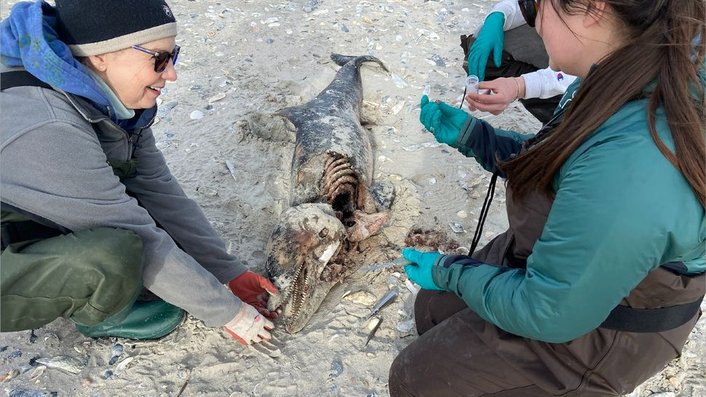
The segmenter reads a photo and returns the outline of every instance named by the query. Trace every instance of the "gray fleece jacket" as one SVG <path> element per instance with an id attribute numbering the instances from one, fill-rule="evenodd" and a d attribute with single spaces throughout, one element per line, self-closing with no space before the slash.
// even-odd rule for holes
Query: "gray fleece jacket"
<path id="1" fill-rule="evenodd" d="M 144 286 L 164 300 L 184 309 L 210 326 L 221 326 L 232 320 L 240 308 L 241 302 L 224 284 L 247 270 L 245 264 L 226 252 L 223 242 L 195 202 L 187 197 L 168 167 L 162 154 L 155 145 L 155 139 L 148 123 L 130 135 L 84 99 L 62 91 L 30 86 L 8 88 L 0 93 L 0 195 L 2 202 L 37 215 L 74 231 L 98 227 L 113 227 L 134 231 L 142 238 L 144 245 Z M 115 176 L 108 160 L 124 161 L 132 158 L 137 159 L 137 176 L 121 180 Z"/>

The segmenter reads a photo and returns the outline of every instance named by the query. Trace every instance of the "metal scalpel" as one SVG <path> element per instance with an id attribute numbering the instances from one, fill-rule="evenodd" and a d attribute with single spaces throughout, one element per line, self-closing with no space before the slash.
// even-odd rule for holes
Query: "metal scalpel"
<path id="1" fill-rule="evenodd" d="M 403 257 L 401 257 L 392 261 L 386 262 L 382 262 L 374 263 L 370 265 L 363 267 L 358 271 L 362 272 L 368 272 L 373 271 L 380 270 L 396 266 L 402 267 L 412 263 L 412 262 Z"/>
<path id="2" fill-rule="evenodd" d="M 398 290 L 395 288 L 386 293 L 372 308 L 370 314 L 366 318 L 367 321 L 369 319 L 373 316 L 380 312 L 381 309 L 393 301 L 398 295 Z"/>

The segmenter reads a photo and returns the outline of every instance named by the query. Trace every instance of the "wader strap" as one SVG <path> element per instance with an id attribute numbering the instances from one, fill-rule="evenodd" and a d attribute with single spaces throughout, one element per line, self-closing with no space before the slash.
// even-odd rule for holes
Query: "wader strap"
<path id="1" fill-rule="evenodd" d="M 37 78 L 28 72 L 23 70 L 11 71 L 0 73 L 0 91 L 6 90 L 6 89 L 19 86 L 37 86 L 45 88 L 52 89 L 52 87 Z"/>
<path id="2" fill-rule="evenodd" d="M 677 328 L 690 320 L 699 312 L 700 306 L 704 296 L 702 296 L 695 301 L 690 303 L 654 309 L 637 309 L 619 305 L 612 310 L 609 316 L 599 327 L 620 331 L 645 333 L 650 332 L 662 332 Z"/>
<path id="3" fill-rule="evenodd" d="M 70 230 L 53 222 L 3 202 L 0 202 L 0 206 L 2 217 L 0 224 L 0 249 L 3 250 L 11 244 L 31 240 L 44 239 L 70 233 Z"/>
<path id="4" fill-rule="evenodd" d="M 62 234 L 59 230 L 46 226 L 30 220 L 25 221 L 13 222 L 3 222 L 1 226 L 0 250 L 3 250 L 11 244 L 24 241 L 44 239 L 58 236 Z"/>

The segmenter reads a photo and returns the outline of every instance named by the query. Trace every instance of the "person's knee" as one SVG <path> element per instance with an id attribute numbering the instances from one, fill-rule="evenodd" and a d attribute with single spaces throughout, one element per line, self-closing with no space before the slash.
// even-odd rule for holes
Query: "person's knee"
<path id="1" fill-rule="evenodd" d="M 88 270 L 100 273 L 107 279 L 114 283 L 130 283 L 141 282 L 143 262 L 143 244 L 141 238 L 135 233 L 128 230 L 112 228 L 98 228 L 74 233 L 74 238 L 77 243 L 73 261 L 77 264 L 83 264 Z"/>
<path id="2" fill-rule="evenodd" d="M 121 311 L 133 303 L 142 288 L 143 252 L 143 244 L 141 238 L 133 232 L 127 230 L 110 228 L 98 228 L 74 233 L 77 249 L 72 259 L 84 272 L 83 278 L 87 285 L 92 285 L 92 292 L 86 304 L 71 314 L 71 318 L 80 323 L 90 325 L 99 323 Z"/>
<path id="3" fill-rule="evenodd" d="M 401 386 L 403 377 L 401 373 L 404 370 L 400 364 L 399 365 L 400 359 L 399 355 L 393 362 L 391 366 L 389 371 L 388 382 L 389 391 L 391 396 L 396 396 L 400 395 Z"/>
<path id="4" fill-rule="evenodd" d="M 389 371 L 388 384 L 390 395 L 392 397 L 396 397 L 413 396 L 408 390 L 413 390 L 412 380 L 411 376 L 410 369 L 414 368 L 414 363 L 408 358 L 409 354 L 409 349 L 403 349 L 400 353 L 394 360 Z"/>

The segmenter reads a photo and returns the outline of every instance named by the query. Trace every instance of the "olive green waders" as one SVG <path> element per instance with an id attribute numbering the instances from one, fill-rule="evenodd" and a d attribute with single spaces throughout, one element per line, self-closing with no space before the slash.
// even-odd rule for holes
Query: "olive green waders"
<path id="1" fill-rule="evenodd" d="M 115 336 L 137 339 L 151 339 L 163 336 L 177 327 L 184 317 L 183 311 L 163 301 L 134 302 L 142 290 L 142 271 L 143 249 L 141 239 L 131 231 L 108 228 L 97 228 L 43 239 L 18 242 L 8 245 L 2 252 L 0 259 L 0 331 L 15 331 L 38 328 L 60 317 L 65 317 L 75 322 L 79 331 L 88 337 Z"/>
<path id="2" fill-rule="evenodd" d="M 141 290 L 142 260 L 142 243 L 139 237 L 131 232 L 117 229 L 99 228 L 54 237 L 42 240 L 15 243 L 7 247 L 1 254 L 0 274 L 1 278 L 0 293 L 2 297 L 0 319 L 1 331 L 14 331 L 41 327 L 59 317 L 69 318 L 78 324 L 93 326 L 131 305 Z"/>

